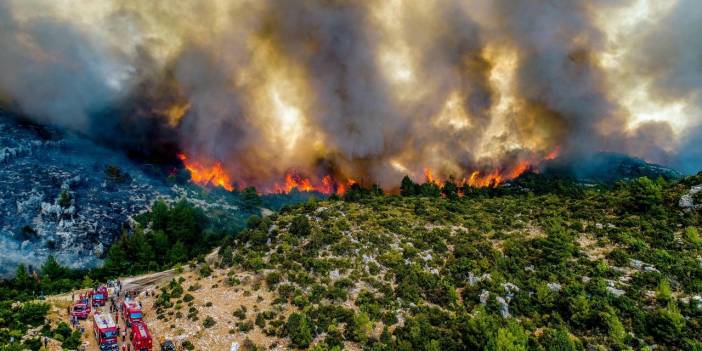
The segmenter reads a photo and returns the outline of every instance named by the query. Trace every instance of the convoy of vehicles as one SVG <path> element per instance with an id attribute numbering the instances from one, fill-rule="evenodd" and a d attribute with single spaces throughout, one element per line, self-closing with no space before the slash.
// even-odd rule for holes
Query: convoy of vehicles
<path id="1" fill-rule="evenodd" d="M 119 344 L 120 329 L 110 313 L 102 312 L 99 307 L 105 306 L 108 300 L 109 294 L 108 288 L 104 285 L 86 295 L 81 294 L 69 311 L 70 316 L 76 319 L 89 319 L 94 308 L 92 315 L 93 333 L 100 351 L 120 351 Z M 130 349 L 136 351 L 151 351 L 153 347 L 153 339 L 147 325 L 143 320 L 143 314 L 141 305 L 137 301 L 126 299 L 119 309 L 125 322 L 131 345 Z M 162 351 L 175 351 L 176 347 L 173 342 L 167 340 L 159 344 Z"/>
<path id="2" fill-rule="evenodd" d="M 93 330 L 96 341 L 101 351 L 118 351 L 119 347 L 117 341 L 118 334 L 119 334 L 117 326 L 110 315 L 111 314 L 104 314 L 96 311 L 93 315 Z"/>

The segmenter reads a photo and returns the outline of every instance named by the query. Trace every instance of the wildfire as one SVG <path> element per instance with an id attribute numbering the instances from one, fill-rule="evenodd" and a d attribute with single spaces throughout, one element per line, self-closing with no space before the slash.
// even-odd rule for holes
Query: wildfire
<path id="1" fill-rule="evenodd" d="M 434 183 L 438 185 L 439 186 L 443 186 L 443 181 L 434 177 L 433 173 L 432 172 L 429 168 L 425 168 L 424 170 L 424 174 L 426 182 L 429 183 Z"/>
<path id="2" fill-rule="evenodd" d="M 203 186 L 209 185 L 214 186 L 221 187 L 229 191 L 233 191 L 234 187 L 230 177 L 224 170 L 220 162 L 216 162 L 212 165 L 208 167 L 199 162 L 190 160 L 188 158 L 185 154 L 179 153 L 178 157 L 183 163 L 185 167 L 191 174 L 191 181 L 196 184 Z"/>
<path id="3" fill-rule="evenodd" d="M 331 175 L 325 175 L 320 178 L 310 177 L 298 171 L 292 170 L 286 172 L 282 181 L 275 183 L 271 186 L 263 186 L 259 189 L 264 193 L 273 193 L 286 194 L 293 191 L 306 192 L 315 192 L 327 195 L 344 195 L 357 181 L 350 178 L 341 181 Z M 241 184 L 241 182 L 234 182 L 229 174 L 225 171 L 220 162 L 208 163 L 189 159 L 186 155 L 181 153 L 177 155 L 191 175 L 191 182 L 203 186 L 210 186 L 221 187 L 232 192 L 235 188 L 234 183 Z M 503 167 L 490 170 L 475 170 L 466 177 L 454 182 L 459 186 L 467 185 L 474 188 L 495 187 L 507 181 L 518 177 L 532 168 L 532 164 L 526 160 L 521 160 L 513 166 L 508 168 Z M 424 168 L 425 181 L 443 187 L 447 180 L 435 176 L 431 168 Z"/>
<path id="4" fill-rule="evenodd" d="M 544 157 L 544 160 L 553 160 L 557 158 L 559 156 L 560 152 L 560 147 L 558 147 L 552 151 Z"/>
<path id="5" fill-rule="evenodd" d="M 284 183 L 280 184 L 275 184 L 274 188 L 276 193 L 288 193 L 294 190 L 302 192 L 318 192 L 327 195 L 337 194 L 342 196 L 351 185 L 355 184 L 355 180 L 349 179 L 345 184 L 336 180 L 330 175 L 325 175 L 318 181 L 293 171 L 286 172 Z"/>

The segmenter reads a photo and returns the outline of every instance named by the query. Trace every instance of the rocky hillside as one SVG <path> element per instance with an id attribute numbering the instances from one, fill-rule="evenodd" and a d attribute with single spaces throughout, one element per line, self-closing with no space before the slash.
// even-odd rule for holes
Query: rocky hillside
<path id="1" fill-rule="evenodd" d="M 228 348 L 234 341 L 248 349 L 312 348 L 316 350 L 360 349 L 393 350 L 557 349 L 562 350 L 639 349 L 656 346 L 660 349 L 696 349 L 702 336 L 702 244 L 699 209 L 679 207 L 681 197 L 702 182 L 702 177 L 677 184 L 658 183 L 643 179 L 613 190 L 590 188 L 576 196 L 532 195 L 469 196 L 452 200 L 422 197 L 368 196 L 357 202 L 321 201 L 284 209 L 277 215 L 250 218 L 247 229 L 220 249 L 218 258 L 159 286 L 155 297 L 143 297 L 151 313 L 152 328 L 199 350 Z"/>
<path id="2" fill-rule="evenodd" d="M 125 228 L 129 228 L 134 216 L 147 210 L 153 202 L 160 198 L 170 203 L 184 198 L 233 228 L 221 226 L 223 230 L 235 230 L 243 226 L 247 217 L 260 211 L 258 205 L 275 209 L 286 203 L 304 201 L 305 195 L 264 197 L 251 205 L 237 193 L 199 188 L 187 184 L 187 173 L 182 180 L 150 175 L 148 165 L 136 163 L 122 154 L 79 136 L 21 121 L 0 111 L 0 278 L 12 274 L 20 263 L 37 268 L 51 254 L 64 266 L 79 269 L 95 267 L 101 263 L 105 253 Z"/>
<path id="3" fill-rule="evenodd" d="M 52 129 L 21 123 L 8 116 L 0 116 L 0 220 L 0 275 L 12 273 L 18 263 L 38 265 L 49 255 L 55 255 L 61 263 L 76 268 L 95 266 L 109 245 L 120 232 L 120 228 L 129 216 L 144 210 L 158 196 L 171 194 L 170 189 L 161 182 L 154 181 L 119 154 L 78 137 L 66 135 Z"/>

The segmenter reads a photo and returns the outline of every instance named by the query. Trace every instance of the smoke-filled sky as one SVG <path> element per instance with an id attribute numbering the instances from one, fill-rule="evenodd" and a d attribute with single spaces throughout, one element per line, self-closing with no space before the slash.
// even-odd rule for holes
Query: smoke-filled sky
<path id="1" fill-rule="evenodd" d="M 508 170 L 521 161 L 534 164 L 558 152 L 563 156 L 600 151 L 622 152 L 692 172 L 702 169 L 702 6 L 698 0 L 302 0 L 152 0 L 2 0 L 0 8 L 0 102 L 40 122 L 63 126 L 112 144 L 149 153 L 181 152 L 205 166 L 220 162 L 225 172 L 240 184 L 267 187 L 292 171 L 319 178 L 327 174 L 339 179 L 352 178 L 394 187 L 405 173 L 419 178 L 426 168 L 442 177 L 467 178 L 473 171 Z"/>

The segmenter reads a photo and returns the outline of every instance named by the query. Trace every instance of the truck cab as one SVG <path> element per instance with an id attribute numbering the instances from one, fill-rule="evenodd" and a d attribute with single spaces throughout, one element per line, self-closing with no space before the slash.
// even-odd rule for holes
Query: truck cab
<path id="1" fill-rule="evenodd" d="M 122 314 L 125 321 L 128 327 L 131 327 L 132 323 L 137 322 L 141 322 L 143 318 L 143 314 L 142 310 L 140 306 L 136 301 L 132 300 L 128 300 L 123 303 L 122 308 Z"/>
<path id="2" fill-rule="evenodd" d="M 104 314 L 96 311 L 93 316 L 93 330 L 96 341 L 101 351 L 119 351 L 118 342 L 117 344 L 118 331 L 117 326 L 109 314 Z"/>
<path id="3" fill-rule="evenodd" d="M 103 285 L 98 288 L 97 291 L 92 294 L 92 302 L 93 306 L 105 306 L 105 304 L 108 298 L 108 289 Z"/>
<path id="4" fill-rule="evenodd" d="M 132 323 L 129 336 L 135 351 L 152 351 L 152 337 L 150 333 L 146 324 L 142 321 L 136 321 Z"/>
<path id="5" fill-rule="evenodd" d="M 71 315 L 79 319 L 86 319 L 90 316 L 91 309 L 90 305 L 82 301 L 79 301 L 74 304 L 71 310 Z"/>

